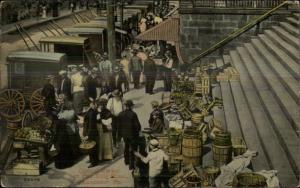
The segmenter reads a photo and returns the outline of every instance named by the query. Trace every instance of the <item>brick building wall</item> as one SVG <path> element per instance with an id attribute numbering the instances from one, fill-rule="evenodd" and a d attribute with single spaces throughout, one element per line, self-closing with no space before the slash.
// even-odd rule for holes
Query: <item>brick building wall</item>
<path id="1" fill-rule="evenodd" d="M 196 57 L 203 51 L 207 49 L 214 44 L 218 42 L 226 37 L 232 32 L 242 27 L 252 19 L 260 15 L 259 14 L 231 13 L 227 11 L 224 13 L 180 13 L 180 31 L 181 51 L 183 55 L 184 60 L 189 62 L 195 57 Z M 285 14 L 274 14 L 250 30 L 240 36 L 229 43 L 222 49 L 218 50 L 205 58 L 203 61 L 213 61 L 214 57 L 220 56 L 221 54 L 225 53 L 232 47 L 236 46 L 249 40 L 251 36 L 253 36 L 274 25 L 278 25 L 280 20 L 282 20 L 286 17 Z"/>

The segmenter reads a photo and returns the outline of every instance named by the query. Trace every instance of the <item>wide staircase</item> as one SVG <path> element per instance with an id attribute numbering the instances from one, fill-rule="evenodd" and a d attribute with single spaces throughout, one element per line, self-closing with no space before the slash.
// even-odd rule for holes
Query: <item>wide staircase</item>
<path id="1" fill-rule="evenodd" d="M 224 108 L 215 112 L 215 117 L 220 119 L 233 136 L 239 136 L 243 137 L 249 149 L 258 151 L 259 155 L 253 159 L 252 164 L 255 171 L 264 170 L 278 170 L 278 175 L 280 182 L 283 187 L 295 187 L 299 181 L 300 157 L 300 142 L 299 138 L 300 130 L 300 113 L 299 102 L 300 86 L 299 82 L 300 70 L 299 20 L 300 14 L 294 13 L 284 21 L 273 27 L 254 37 L 247 43 L 230 51 L 228 55 L 224 55 L 223 58 L 217 59 L 214 65 L 220 72 L 229 66 L 236 68 L 240 75 L 240 80 L 228 80 L 220 81 L 213 89 L 213 96 L 223 98 Z"/>

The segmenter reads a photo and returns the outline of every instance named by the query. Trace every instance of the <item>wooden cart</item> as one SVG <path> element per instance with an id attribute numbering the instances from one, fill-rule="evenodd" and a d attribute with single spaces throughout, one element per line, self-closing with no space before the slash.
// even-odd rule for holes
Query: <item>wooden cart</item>
<path id="1" fill-rule="evenodd" d="M 9 81 L 9 88 L 4 90 L 0 91 L 0 115 L 7 119 L 9 121 L 20 122 L 23 120 L 26 124 L 27 118 L 30 119 L 30 115 L 24 115 L 25 109 L 30 109 L 33 113 L 33 114 L 37 115 L 44 111 L 43 100 L 41 93 L 42 88 L 44 84 L 43 80 L 47 74 L 57 75 L 59 70 L 66 65 L 66 55 L 62 53 L 47 53 L 43 52 L 23 51 L 19 52 L 14 52 L 8 55 L 7 59 L 8 63 Z"/>

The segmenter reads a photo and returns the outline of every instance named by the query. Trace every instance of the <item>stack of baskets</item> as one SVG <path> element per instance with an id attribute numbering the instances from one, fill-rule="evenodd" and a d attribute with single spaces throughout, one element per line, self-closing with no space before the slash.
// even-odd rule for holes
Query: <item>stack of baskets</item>
<path id="1" fill-rule="evenodd" d="M 228 164 L 232 159 L 232 149 L 231 134 L 228 132 L 217 132 L 216 135 L 213 145 L 213 159 L 216 166 L 220 167 L 220 166 Z"/>

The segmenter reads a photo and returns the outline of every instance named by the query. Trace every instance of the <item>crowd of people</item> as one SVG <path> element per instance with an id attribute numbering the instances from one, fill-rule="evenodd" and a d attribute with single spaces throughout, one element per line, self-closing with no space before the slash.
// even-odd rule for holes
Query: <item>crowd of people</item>
<path id="1" fill-rule="evenodd" d="M 163 180 L 158 178 L 163 168 L 163 161 L 167 160 L 167 155 L 157 155 L 156 151 L 163 152 L 158 147 L 157 140 L 150 140 L 152 151 L 147 151 L 145 139 L 141 134 L 141 125 L 137 113 L 133 111 L 134 101 L 124 99 L 124 93 L 132 89 L 137 89 L 142 87 L 143 78 L 145 82 L 145 93 L 150 95 L 155 94 L 153 90 L 157 76 L 157 71 L 158 67 L 164 67 L 164 71 L 165 91 L 171 91 L 172 85 L 172 64 L 173 62 L 170 51 L 165 52 L 165 58 L 162 65 L 157 64 L 150 54 L 157 54 L 153 44 L 145 46 L 135 44 L 127 48 L 122 54 L 122 59 L 114 64 L 108 59 L 107 53 L 99 54 L 95 52 L 98 62 L 97 66 L 91 67 L 84 65 L 70 65 L 64 70 L 59 71 L 59 79 L 51 75 L 45 77 L 47 81 L 44 86 L 41 93 L 43 97 L 46 116 L 53 120 L 54 145 L 58 152 L 55 163 L 57 168 L 65 168 L 75 164 L 81 153 L 78 146 L 84 141 L 94 141 L 96 144 L 89 153 L 89 167 L 93 167 L 99 164 L 100 161 L 113 159 L 115 151 L 120 151 L 120 146 L 125 145 L 124 152 L 125 163 L 133 173 L 136 168 L 140 168 L 147 172 L 143 177 L 150 177 L 149 182 L 154 185 Z M 157 100 L 151 103 L 153 110 L 149 116 L 149 126 L 154 133 L 161 133 L 165 130 L 164 115 L 160 109 Z M 133 88 L 130 88 L 130 83 L 133 83 Z M 79 131 L 82 125 L 83 132 Z"/>

